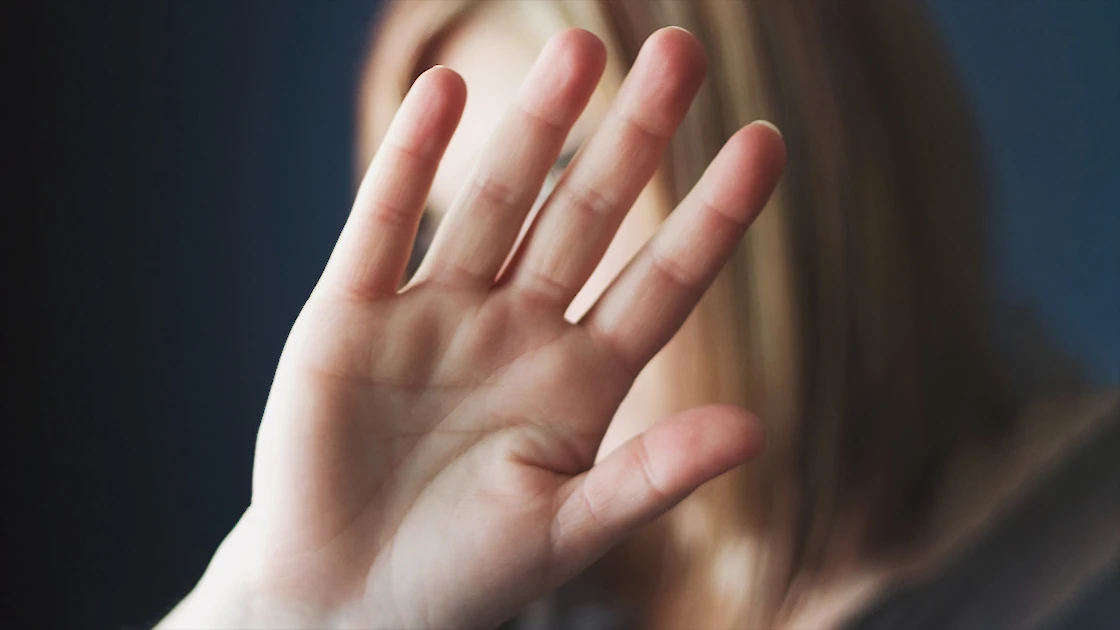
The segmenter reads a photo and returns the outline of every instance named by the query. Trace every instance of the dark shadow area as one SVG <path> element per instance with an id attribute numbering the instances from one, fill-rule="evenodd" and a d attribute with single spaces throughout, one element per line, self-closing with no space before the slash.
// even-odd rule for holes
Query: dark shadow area
<path id="1" fill-rule="evenodd" d="M 7 295 L 18 324 L 8 329 L 18 350 L 8 357 L 18 372 L 9 420 L 31 428 L 33 447 L 14 444 L 13 475 L 21 498 L 5 510 L 18 531 L 7 539 L 20 559 L 4 570 L 20 587 L 0 615 L 12 627 L 94 628 L 150 625 L 188 591 L 249 500 L 253 442 L 274 366 L 289 328 L 322 268 L 349 206 L 352 187 L 353 108 L 356 82 L 375 2 L 214 2 L 165 3 L 113 2 L 22 4 L 5 9 L 6 57 L 15 63 L 14 85 L 6 90 L 9 151 L 7 213 L 18 212 L 18 230 L 5 234 L 17 279 Z"/>

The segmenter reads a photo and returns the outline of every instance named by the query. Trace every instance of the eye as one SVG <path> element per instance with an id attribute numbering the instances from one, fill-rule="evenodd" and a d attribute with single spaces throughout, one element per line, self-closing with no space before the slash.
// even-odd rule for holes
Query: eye
<path id="1" fill-rule="evenodd" d="M 539 207 L 543 202 L 549 196 L 563 173 L 567 168 L 575 156 L 579 148 L 579 144 L 576 147 L 569 150 L 560 155 L 550 170 L 531 212 L 529 219 L 539 210 Z"/>
<path id="2" fill-rule="evenodd" d="M 543 184 L 536 200 L 526 219 L 526 223 L 531 223 L 542 206 L 544 202 L 552 192 L 561 176 L 576 154 L 576 148 L 566 152 L 559 157 L 550 170 Z"/>
<path id="3" fill-rule="evenodd" d="M 570 163 L 574 157 L 578 149 L 578 147 L 561 154 L 550 171 L 558 176 Z"/>
<path id="4" fill-rule="evenodd" d="M 416 238 L 411 251 L 405 273 L 405 281 L 409 280 L 414 275 L 431 244 L 437 222 L 434 217 L 429 207 L 425 207 L 423 214 L 421 216 Z"/>

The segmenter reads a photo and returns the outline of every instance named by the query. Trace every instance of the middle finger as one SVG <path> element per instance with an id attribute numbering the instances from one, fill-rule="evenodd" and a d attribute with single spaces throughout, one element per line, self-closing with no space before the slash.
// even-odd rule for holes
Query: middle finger
<path id="1" fill-rule="evenodd" d="M 673 133 L 681 122 L 704 77 L 707 57 L 698 41 L 685 30 L 669 26 L 648 37 L 604 122 L 581 150 L 548 198 L 501 282 L 561 310 L 570 303 L 602 258 L 625 214 L 658 168 Z"/>

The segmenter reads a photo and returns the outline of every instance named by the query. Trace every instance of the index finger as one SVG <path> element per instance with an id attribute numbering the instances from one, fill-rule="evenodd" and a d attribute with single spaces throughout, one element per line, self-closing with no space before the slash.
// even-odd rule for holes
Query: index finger
<path id="1" fill-rule="evenodd" d="M 437 65 L 424 73 L 415 81 L 402 103 L 357 192 L 355 203 L 319 283 L 360 299 L 370 299 L 396 293 L 407 264 L 424 207 L 439 163 L 463 112 L 466 98 L 466 87 L 462 78 L 450 69 Z"/>

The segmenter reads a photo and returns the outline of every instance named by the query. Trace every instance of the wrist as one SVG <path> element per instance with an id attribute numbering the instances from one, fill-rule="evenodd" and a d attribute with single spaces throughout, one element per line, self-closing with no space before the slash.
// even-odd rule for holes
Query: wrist
<path id="1" fill-rule="evenodd" d="M 250 532 L 247 513 L 221 544 L 200 580 L 192 590 L 155 628 L 161 629 L 186 628 L 340 628 L 346 626 L 344 612 L 306 599 L 307 588 L 298 596 L 286 596 L 265 585 L 260 567 L 265 566 L 255 544 L 259 537 Z"/>

